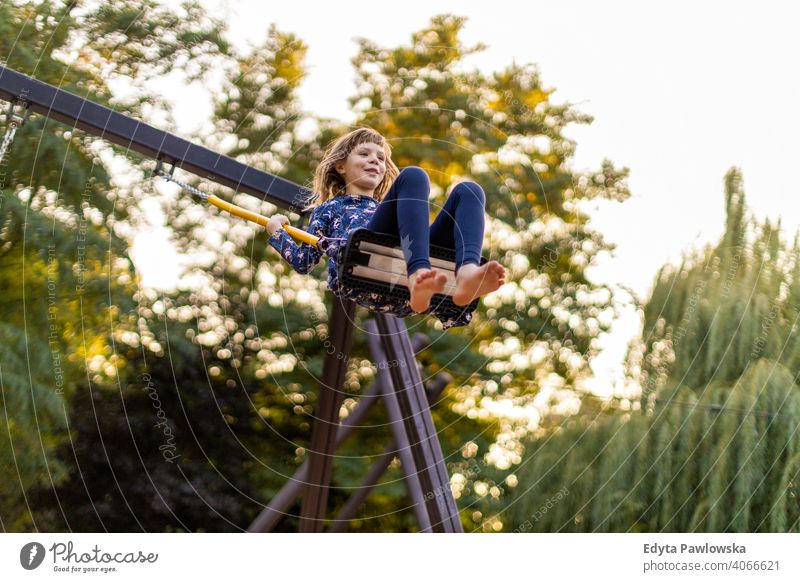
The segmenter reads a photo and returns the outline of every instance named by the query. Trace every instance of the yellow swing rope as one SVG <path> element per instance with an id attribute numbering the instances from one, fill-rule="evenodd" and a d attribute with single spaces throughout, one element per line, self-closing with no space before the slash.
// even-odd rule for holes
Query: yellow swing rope
<path id="1" fill-rule="evenodd" d="M 212 194 L 207 194 L 188 184 L 175 179 L 170 172 L 165 172 L 158 166 L 155 173 L 166 180 L 175 184 L 203 200 L 229 213 L 257 224 L 263 227 L 267 225 L 269 218 L 236 205 L 228 202 Z M 305 231 L 287 224 L 283 224 L 282 228 L 297 241 L 304 242 L 313 246 L 318 246 L 320 238 Z"/>
<path id="2" fill-rule="evenodd" d="M 238 206 L 221 199 L 214 195 L 208 195 L 206 200 L 213 205 L 236 216 L 240 217 L 255 223 L 263 227 L 267 225 L 269 218 Z M 319 243 L 319 237 L 311 234 L 301 229 L 292 226 L 288 224 L 283 224 L 282 227 L 296 240 L 315 246 Z"/>

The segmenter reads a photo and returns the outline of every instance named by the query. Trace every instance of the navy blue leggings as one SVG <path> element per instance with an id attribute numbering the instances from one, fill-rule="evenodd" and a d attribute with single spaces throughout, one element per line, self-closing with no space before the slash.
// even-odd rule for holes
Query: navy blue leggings
<path id="1" fill-rule="evenodd" d="M 400 237 L 409 275 L 421 268 L 430 268 L 429 249 L 431 244 L 456 250 L 456 271 L 466 263 L 480 264 L 484 230 L 485 195 L 482 188 L 474 182 L 461 182 L 455 186 L 433 223 L 429 226 L 429 201 L 430 185 L 428 175 L 419 167 L 411 166 L 403 169 L 379 204 L 367 227 L 370 231 L 391 234 Z"/>

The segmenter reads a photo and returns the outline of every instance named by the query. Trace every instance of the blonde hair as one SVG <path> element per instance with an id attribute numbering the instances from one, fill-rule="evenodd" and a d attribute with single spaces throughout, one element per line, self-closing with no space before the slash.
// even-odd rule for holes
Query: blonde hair
<path id="1" fill-rule="evenodd" d="M 400 172 L 391 159 L 391 147 L 386 139 L 374 129 L 366 127 L 361 127 L 338 138 L 329 145 L 315 171 L 313 187 L 316 197 L 307 209 L 313 208 L 337 196 L 345 194 L 345 180 L 337 170 L 336 166 L 345 161 L 354 148 L 364 143 L 373 143 L 383 147 L 385 157 L 386 171 L 382 181 L 378 185 L 374 193 L 374 197 L 378 202 L 382 199 Z"/>

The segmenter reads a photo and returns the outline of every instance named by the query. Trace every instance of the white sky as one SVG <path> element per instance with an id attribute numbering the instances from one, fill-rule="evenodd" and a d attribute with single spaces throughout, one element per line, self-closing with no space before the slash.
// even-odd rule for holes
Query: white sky
<path id="1" fill-rule="evenodd" d="M 643 2 L 544 2 L 407 0 L 400 2 L 268 2 L 261 0 L 203 0 L 211 11 L 224 16 L 236 45 L 260 43 L 270 23 L 299 36 L 310 47 L 307 62 L 311 73 L 299 92 L 306 109 L 319 114 L 350 121 L 347 99 L 354 91 L 351 59 L 356 52 L 355 37 L 365 37 L 387 47 L 410 42 L 410 33 L 425 26 L 432 15 L 448 11 L 469 18 L 462 37 L 467 45 L 482 42 L 490 47 L 469 61 L 486 72 L 512 63 L 538 63 L 545 86 L 557 88 L 553 100 L 573 102 L 596 119 L 594 123 L 568 132 L 577 142 L 576 169 L 597 168 L 604 156 L 630 169 L 631 199 L 622 204 L 603 204 L 594 214 L 594 225 L 618 246 L 615 256 L 594 271 L 598 280 L 626 285 L 644 295 L 658 267 L 691 245 L 718 238 L 724 221 L 722 179 L 727 169 L 735 164 L 743 169 L 749 206 L 759 218 L 780 216 L 790 236 L 800 225 L 797 179 L 793 179 L 800 132 L 800 79 L 796 62 L 800 51 L 799 10 L 784 2 L 673 2 L 656 5 Z M 190 126 L 199 118 L 188 98 L 179 111 L 179 120 Z M 630 320 L 617 331 L 618 339 L 632 331 Z M 616 360 L 619 348 L 604 357 Z"/>
<path id="2" fill-rule="evenodd" d="M 795 61 L 800 53 L 800 35 L 796 30 L 800 11 L 785 4 L 729 2 L 674 2 L 657 7 L 641 2 L 456 2 L 408 0 L 396 3 L 301 3 L 254 0 L 203 0 L 212 12 L 224 15 L 236 45 L 259 43 L 271 22 L 297 35 L 310 46 L 307 61 L 311 73 L 299 92 L 305 108 L 318 114 L 351 120 L 347 99 L 354 91 L 351 59 L 356 53 L 355 37 L 364 36 L 386 47 L 409 42 L 411 32 L 425 26 L 432 15 L 449 11 L 469 18 L 464 31 L 465 44 L 484 42 L 490 48 L 468 61 L 485 71 L 502 68 L 513 61 L 539 64 L 545 85 L 557 89 L 553 100 L 573 102 L 596 119 L 593 124 L 569 131 L 579 144 L 574 164 L 577 169 L 596 168 L 604 157 L 630 168 L 633 197 L 622 205 L 605 205 L 595 213 L 595 225 L 618 245 L 617 256 L 596 272 L 603 280 L 622 282 L 645 293 L 658 266 L 697 240 L 712 240 L 720 234 L 723 222 L 722 176 L 732 164 L 743 168 L 749 204 L 758 217 L 781 217 L 791 233 L 800 225 L 797 182 L 790 173 L 800 152 L 800 78 Z M 190 103 L 184 103 L 178 114 L 188 125 L 198 118 Z"/>

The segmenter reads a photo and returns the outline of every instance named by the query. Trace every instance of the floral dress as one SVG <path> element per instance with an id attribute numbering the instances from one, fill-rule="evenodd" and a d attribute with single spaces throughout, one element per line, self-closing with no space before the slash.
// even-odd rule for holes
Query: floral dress
<path id="1" fill-rule="evenodd" d="M 346 244 L 349 233 L 358 228 L 366 228 L 379 203 L 372 196 L 344 194 L 333 198 L 313 209 L 306 231 L 312 234 L 331 239 L 325 252 L 328 256 L 328 288 L 338 297 L 351 300 L 373 311 L 392 314 L 401 318 L 415 314 L 408 300 L 400 302 L 387 299 L 376 293 L 357 290 L 338 284 L 338 269 L 340 254 Z M 305 243 L 297 244 L 284 229 L 280 228 L 267 240 L 298 273 L 307 274 L 318 262 L 324 253 L 315 246 Z M 434 310 L 432 306 L 426 313 L 432 313 L 442 322 L 444 329 L 466 325 L 471 321 L 473 309 L 469 306 L 461 308 L 440 306 Z"/>

